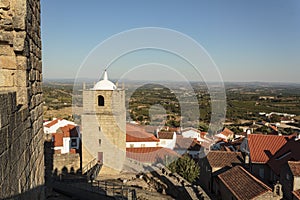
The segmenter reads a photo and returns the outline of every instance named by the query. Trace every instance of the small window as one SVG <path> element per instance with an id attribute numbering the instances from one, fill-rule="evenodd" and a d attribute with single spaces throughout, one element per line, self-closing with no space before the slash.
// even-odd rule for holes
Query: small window
<path id="1" fill-rule="evenodd" d="M 104 106 L 104 97 L 101 95 L 99 95 L 98 98 L 98 106 Z"/>
<path id="2" fill-rule="evenodd" d="M 98 140 L 99 146 L 101 146 L 101 141 L 102 143 L 101 139 Z"/>
<path id="3" fill-rule="evenodd" d="M 262 178 L 264 178 L 264 170 L 265 169 L 261 168 L 259 170 L 259 176 Z"/>
<path id="4" fill-rule="evenodd" d="M 77 139 L 75 138 L 76 139 L 71 139 L 71 148 L 77 148 Z"/>
<path id="5" fill-rule="evenodd" d="M 134 144 L 130 144 L 130 148 L 133 148 L 134 146 Z"/>
<path id="6" fill-rule="evenodd" d="M 141 147 L 145 147 L 145 144 L 141 144 Z"/>

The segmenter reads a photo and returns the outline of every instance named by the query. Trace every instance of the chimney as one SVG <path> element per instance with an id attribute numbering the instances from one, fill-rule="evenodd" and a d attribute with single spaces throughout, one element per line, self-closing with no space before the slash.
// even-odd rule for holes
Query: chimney
<path id="1" fill-rule="evenodd" d="M 249 155 L 247 153 L 245 156 L 245 164 L 249 165 L 247 164 L 249 164 Z"/>
<path id="2" fill-rule="evenodd" d="M 282 186 L 279 182 L 278 180 L 277 182 L 274 186 L 273 193 L 273 197 L 278 197 L 282 198 L 283 197 Z"/>

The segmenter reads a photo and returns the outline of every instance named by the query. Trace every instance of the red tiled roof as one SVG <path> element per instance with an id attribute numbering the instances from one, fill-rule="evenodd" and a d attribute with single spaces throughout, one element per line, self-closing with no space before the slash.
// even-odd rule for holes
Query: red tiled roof
<path id="1" fill-rule="evenodd" d="M 227 137 L 234 134 L 232 131 L 225 127 L 225 129 L 224 127 L 221 133 L 222 134 Z"/>
<path id="2" fill-rule="evenodd" d="M 54 147 L 59 147 L 63 146 L 63 134 L 59 133 L 54 133 L 53 132 L 52 137 L 54 137 Z"/>
<path id="3" fill-rule="evenodd" d="M 210 151 L 207 155 L 207 159 L 211 167 L 216 168 L 222 168 L 227 166 L 231 167 L 234 164 L 242 163 L 243 162 L 243 158 L 241 152 L 236 152 L 218 151 Z"/>
<path id="4" fill-rule="evenodd" d="M 300 161 L 288 161 L 288 164 L 290 168 L 293 175 L 299 177 L 300 175 Z"/>
<path id="5" fill-rule="evenodd" d="M 249 134 L 248 137 L 248 143 L 250 155 L 251 162 L 258 163 L 266 163 L 270 158 L 270 156 L 274 155 L 282 146 L 286 144 L 288 137 L 286 136 L 271 135 L 255 134 Z"/>
<path id="6" fill-rule="evenodd" d="M 300 150 L 300 140 L 295 141 L 295 139 L 296 138 L 292 137 L 287 141 L 287 143 L 280 148 L 269 160 L 267 163 L 276 174 L 279 175 L 280 171 L 282 166 L 288 162 L 290 160 L 296 160 L 294 161 L 300 160 L 300 153 L 299 148 Z"/>
<path id="7" fill-rule="evenodd" d="M 53 133 L 52 135 L 54 138 L 54 147 L 64 146 L 63 145 L 63 138 L 66 137 L 77 137 L 79 136 L 77 131 L 76 126 L 68 124 L 69 125 L 67 125 L 63 127 L 59 127 L 61 128 L 57 129 L 56 133 Z"/>
<path id="8" fill-rule="evenodd" d="M 292 192 L 294 196 L 295 197 L 300 200 L 300 189 L 299 189 L 297 190 L 296 190 Z"/>
<path id="9" fill-rule="evenodd" d="M 177 157 L 181 156 L 171 149 L 159 147 L 142 147 L 140 148 L 126 148 L 126 157 L 145 163 L 155 163 L 165 161 L 167 155 L 170 158 Z"/>
<path id="10" fill-rule="evenodd" d="M 159 142 L 159 139 L 158 139 L 152 134 L 146 132 L 144 128 L 136 125 L 128 124 L 126 126 L 126 142 Z"/>
<path id="11" fill-rule="evenodd" d="M 57 123 L 58 123 L 59 120 L 62 120 L 60 119 L 56 119 L 50 122 L 46 125 L 44 126 L 48 128 L 49 128 Z"/>
<path id="12" fill-rule="evenodd" d="M 78 133 L 76 127 L 76 126 L 68 124 L 68 125 L 59 128 L 62 132 L 63 133 L 63 137 L 78 137 Z"/>
<path id="13" fill-rule="evenodd" d="M 184 138 L 183 136 L 179 135 L 177 135 L 176 140 L 175 149 L 188 149 L 190 147 L 194 140 L 194 138 Z"/>
<path id="14" fill-rule="evenodd" d="M 271 188 L 270 188 L 258 179 L 256 178 L 243 168 L 244 167 L 238 166 L 236 166 L 218 175 L 220 179 L 236 198 L 240 200 L 247 200 L 252 199 L 261 195 L 267 192 L 271 192 Z"/>
<path id="15" fill-rule="evenodd" d="M 158 138 L 161 139 L 173 139 L 174 132 L 158 132 Z"/>

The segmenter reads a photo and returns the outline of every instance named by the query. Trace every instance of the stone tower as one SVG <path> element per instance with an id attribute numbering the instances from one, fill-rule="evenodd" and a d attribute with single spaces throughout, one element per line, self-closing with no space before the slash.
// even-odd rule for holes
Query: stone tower
<path id="1" fill-rule="evenodd" d="M 43 111 L 42 102 L 42 87 L 41 89 L 42 77 L 41 42 L 40 19 L 40 0 L 1 0 L 0 3 L 0 199 L 44 199 L 44 134 L 42 129 L 43 123 L 42 115 Z"/>
<path id="2" fill-rule="evenodd" d="M 83 103 L 82 126 L 83 159 L 83 164 L 87 163 L 91 160 L 96 158 L 98 162 L 103 164 L 100 174 L 115 174 L 121 171 L 125 160 L 126 152 L 126 135 L 125 128 L 126 130 L 125 94 L 124 89 L 117 88 L 115 84 L 108 80 L 107 71 L 104 72 L 103 80 L 97 82 L 93 88 L 83 91 Z"/>

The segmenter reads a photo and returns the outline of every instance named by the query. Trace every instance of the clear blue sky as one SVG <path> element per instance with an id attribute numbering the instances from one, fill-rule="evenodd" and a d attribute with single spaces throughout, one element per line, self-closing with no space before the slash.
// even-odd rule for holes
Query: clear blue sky
<path id="1" fill-rule="evenodd" d="M 44 78 L 75 78 L 78 68 L 91 50 L 104 40 L 115 34 L 129 29 L 143 27 L 160 27 L 172 29 L 183 33 L 191 37 L 204 47 L 217 65 L 224 80 L 229 81 L 300 82 L 300 0 L 253 0 L 249 1 L 235 0 L 192 0 L 188 1 L 178 0 L 150 0 L 146 1 L 136 0 L 88 0 L 84 1 L 70 0 L 41 0 L 42 10 L 42 34 L 43 56 L 43 70 Z M 95 79 L 95 72 L 91 71 L 89 76 Z"/>

